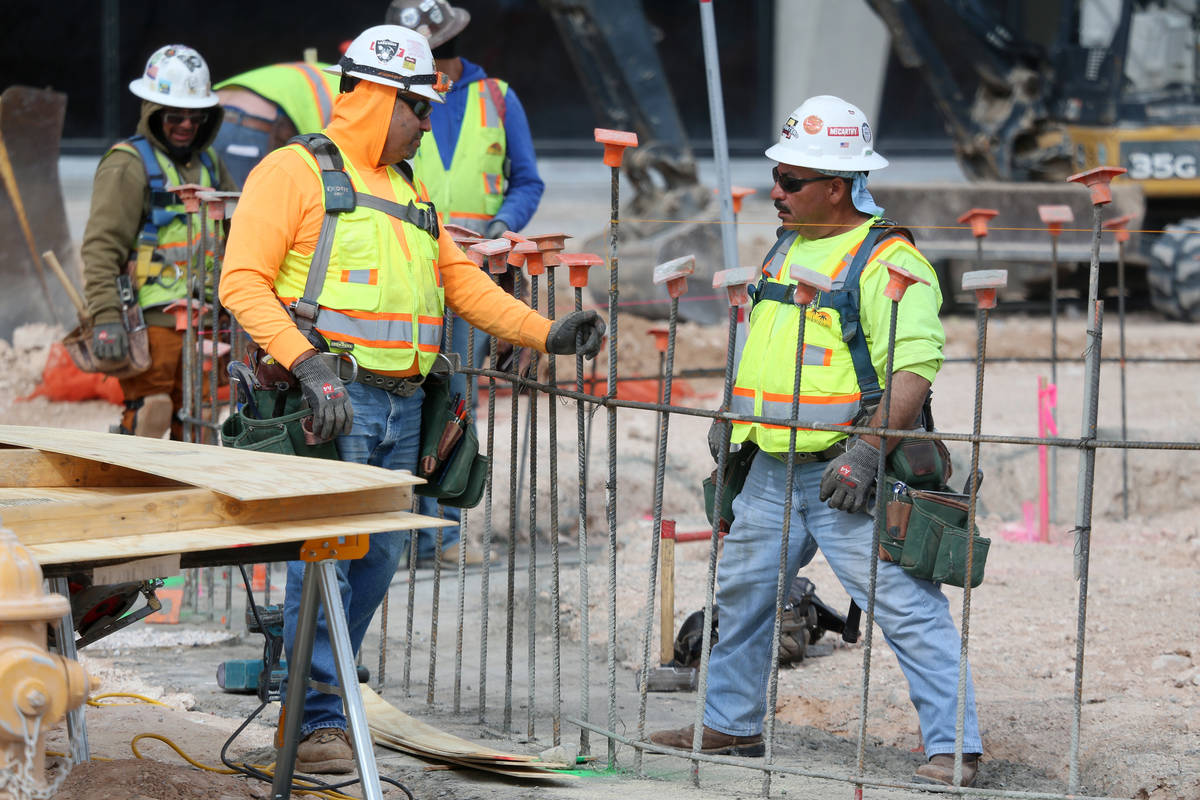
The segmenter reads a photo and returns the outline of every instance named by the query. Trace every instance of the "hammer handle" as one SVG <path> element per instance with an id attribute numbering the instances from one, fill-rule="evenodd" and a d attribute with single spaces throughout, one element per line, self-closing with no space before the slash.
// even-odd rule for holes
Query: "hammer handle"
<path id="1" fill-rule="evenodd" d="M 660 563 L 661 567 L 661 592 L 660 615 L 661 641 L 660 663 L 665 665 L 674 662 L 674 612 L 675 542 L 674 538 L 662 538 L 661 543 Z"/>
<path id="2" fill-rule="evenodd" d="M 41 256 L 59 279 L 76 309 L 79 320 L 84 323 L 90 319 L 85 302 L 74 285 L 68 277 L 53 251 L 47 250 Z"/>

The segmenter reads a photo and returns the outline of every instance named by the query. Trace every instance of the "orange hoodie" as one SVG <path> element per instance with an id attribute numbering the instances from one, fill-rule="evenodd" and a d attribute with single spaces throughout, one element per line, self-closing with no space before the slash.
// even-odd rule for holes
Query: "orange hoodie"
<path id="1" fill-rule="evenodd" d="M 299 154 L 282 148 L 269 154 L 250 174 L 232 220 L 220 285 L 220 299 L 251 337 L 280 363 L 290 366 L 302 353 L 313 348 L 278 301 L 273 286 L 280 266 L 289 249 L 305 255 L 314 252 L 324 214 L 321 182 Z M 444 229 L 440 234 L 438 266 L 442 276 L 447 305 L 474 326 L 497 337 L 544 352 L 551 323 L 501 289 L 461 251 Z M 362 80 L 353 91 L 338 95 L 333 105 L 332 118 L 324 133 L 336 143 L 361 176 L 371 194 L 394 200 L 386 166 L 378 166 L 386 138 L 397 89 Z M 392 218 L 398 237 L 404 223 Z M 401 374 L 416 373 L 415 363 L 412 369 Z"/>

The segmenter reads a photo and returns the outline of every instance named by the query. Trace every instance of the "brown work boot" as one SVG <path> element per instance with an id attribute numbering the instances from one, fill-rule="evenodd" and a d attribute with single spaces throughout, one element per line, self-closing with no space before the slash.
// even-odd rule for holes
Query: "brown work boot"
<path id="1" fill-rule="evenodd" d="M 352 773 L 355 768 L 354 754 L 345 731 L 338 728 L 320 728 L 313 731 L 300 742 L 297 748 L 295 770 L 300 773 L 309 774 L 343 774 Z"/>
<path id="2" fill-rule="evenodd" d="M 917 768 L 914 776 L 915 782 L 948 785 L 953 785 L 954 767 L 954 753 L 944 753 L 931 756 L 928 762 Z M 964 753 L 962 767 L 962 787 L 973 787 L 977 776 L 980 754 Z"/>
<path id="3" fill-rule="evenodd" d="M 765 747 L 761 734 L 750 736 L 734 736 L 704 726 L 701 744 L 701 753 L 755 757 L 764 757 Z M 659 745 L 688 751 L 692 751 L 694 726 L 688 726 L 683 728 L 652 733 L 649 738 L 651 742 Z"/>

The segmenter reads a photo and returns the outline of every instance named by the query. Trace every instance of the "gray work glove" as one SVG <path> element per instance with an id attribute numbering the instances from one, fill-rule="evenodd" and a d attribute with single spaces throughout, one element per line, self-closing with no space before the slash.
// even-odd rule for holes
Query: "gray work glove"
<path id="1" fill-rule="evenodd" d="M 128 337 L 122 322 L 111 322 L 109 323 L 101 323 L 93 325 L 92 346 L 92 353 L 97 359 L 112 361 L 119 361 L 125 358 L 128 352 Z"/>
<path id="2" fill-rule="evenodd" d="M 714 461 L 718 460 L 720 451 L 723 445 L 728 442 L 728 430 L 722 420 L 713 419 L 707 435 L 707 440 L 710 453 Z"/>
<path id="3" fill-rule="evenodd" d="M 604 321 L 595 311 L 574 311 L 555 321 L 552 325 L 546 341 L 546 349 L 551 354 L 569 355 L 579 353 L 591 359 L 599 352 L 606 327 Z M 577 334 L 581 335 L 580 344 L 576 346 Z"/>
<path id="4" fill-rule="evenodd" d="M 336 436 L 350 433 L 353 421 L 353 411 L 348 393 L 343 383 L 326 364 L 321 357 L 311 357 L 292 367 L 291 371 L 299 381 L 303 396 L 313 413 L 313 432 L 320 440 L 329 440 Z"/>
<path id="5" fill-rule="evenodd" d="M 501 219 L 496 218 L 488 222 L 484 232 L 484 236 L 489 239 L 497 239 L 502 237 L 505 232 L 509 230 L 508 223 Z"/>
<path id="6" fill-rule="evenodd" d="M 879 449 L 859 439 L 843 454 L 830 462 L 822 475 L 819 498 L 832 508 L 854 513 L 863 511 L 877 476 Z"/>

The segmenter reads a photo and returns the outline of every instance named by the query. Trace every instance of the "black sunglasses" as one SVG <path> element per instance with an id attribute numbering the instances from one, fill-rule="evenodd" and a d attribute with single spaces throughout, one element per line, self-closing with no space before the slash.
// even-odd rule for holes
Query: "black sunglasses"
<path id="1" fill-rule="evenodd" d="M 186 121 L 198 126 L 203 124 L 208 120 L 209 116 L 208 112 L 173 112 L 164 112 L 163 119 L 165 123 L 173 125 L 179 125 Z"/>
<path id="2" fill-rule="evenodd" d="M 798 192 L 808 183 L 818 182 L 831 180 L 840 176 L 823 176 L 808 178 L 797 178 L 787 175 L 781 174 L 778 167 L 772 169 L 772 175 L 773 181 L 779 185 L 786 193 L 794 193 Z"/>
<path id="3" fill-rule="evenodd" d="M 421 121 L 428 119 L 431 114 L 433 106 L 432 102 L 424 98 L 410 97 L 402 94 L 398 95 L 399 99 L 408 105 L 417 119 Z"/>

